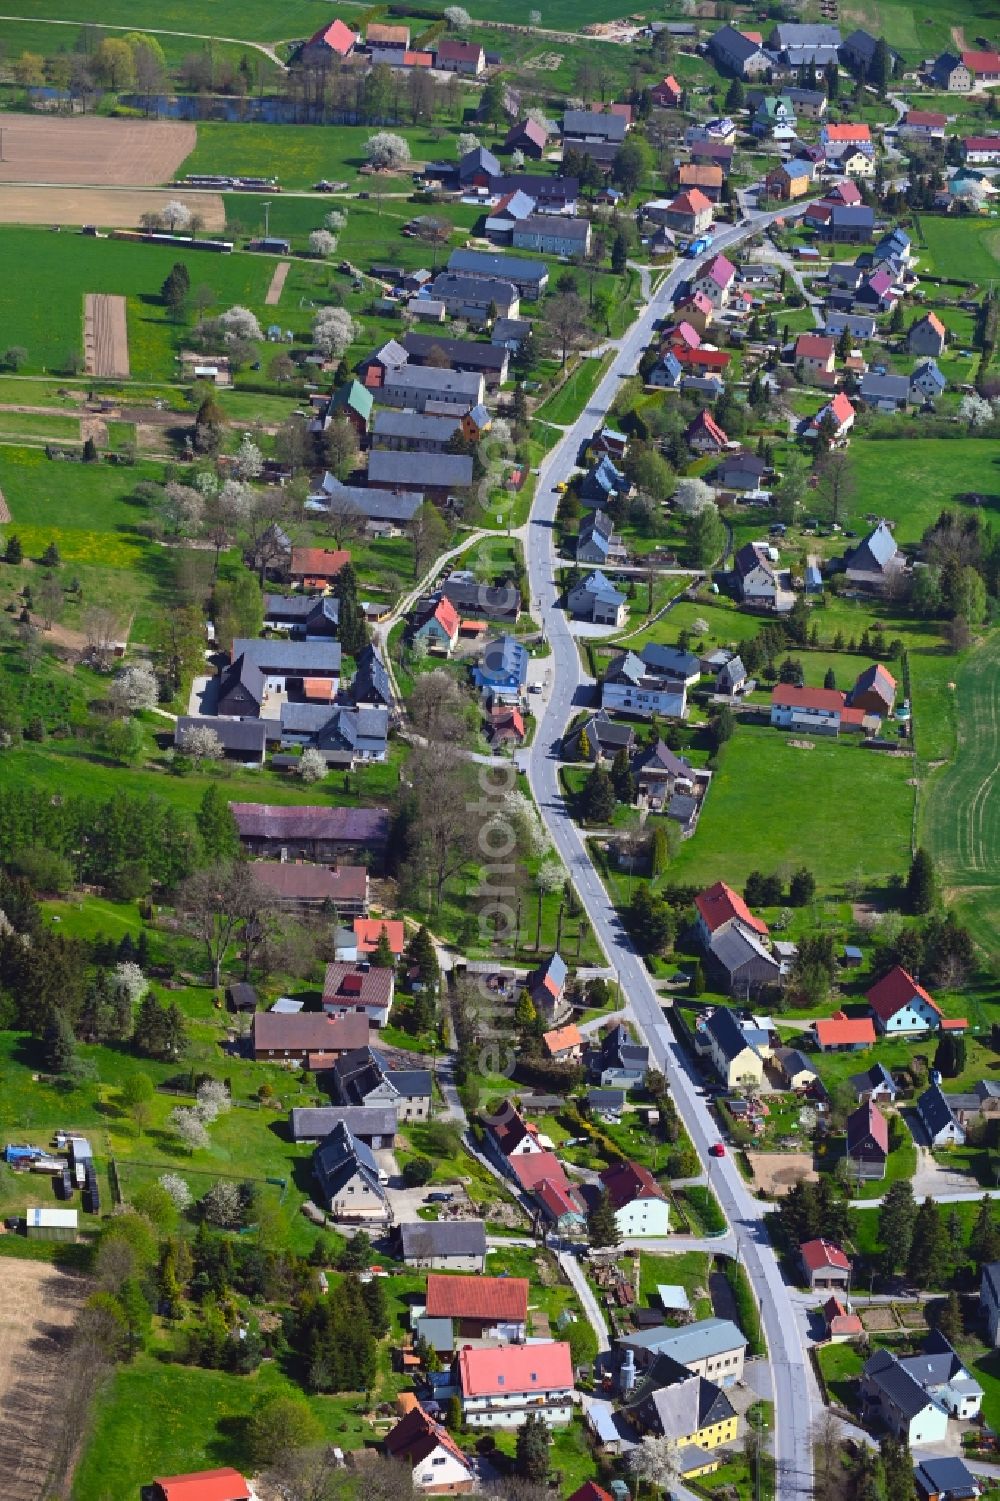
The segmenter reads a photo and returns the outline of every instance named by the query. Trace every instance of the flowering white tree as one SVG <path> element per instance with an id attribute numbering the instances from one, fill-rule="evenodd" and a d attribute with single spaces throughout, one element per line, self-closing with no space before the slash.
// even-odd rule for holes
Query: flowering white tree
<path id="1" fill-rule="evenodd" d="M 542 18 L 541 11 L 534 9 L 529 12 L 528 21 L 529 26 L 533 29 L 537 29 L 541 24 Z"/>
<path id="2" fill-rule="evenodd" d="M 109 689 L 109 698 L 116 713 L 120 715 L 129 715 L 138 710 L 155 708 L 159 698 L 158 682 L 154 671 L 145 663 L 136 663 L 125 668 L 117 674 Z"/>
<path id="3" fill-rule="evenodd" d="M 525 166 L 525 157 L 523 151 L 516 149 L 511 153 L 511 164 L 515 170 L 519 171 Z"/>
<path id="4" fill-rule="evenodd" d="M 232 1181 L 219 1179 L 201 1200 L 201 1207 L 208 1222 L 222 1229 L 236 1229 L 241 1225 L 243 1216 L 243 1207 L 238 1185 Z"/>
<path id="5" fill-rule="evenodd" d="M 677 482 L 673 498 L 674 507 L 683 514 L 690 516 L 697 514 L 714 502 L 714 489 L 699 478 L 681 478 Z"/>
<path id="6" fill-rule="evenodd" d="M 471 19 L 467 10 L 459 6 L 453 5 L 445 8 L 443 14 L 449 26 L 454 29 L 467 28 L 471 23 Z"/>
<path id="7" fill-rule="evenodd" d="M 457 150 L 459 159 L 476 150 L 480 144 L 478 137 L 473 132 L 463 132 L 458 135 Z"/>
<path id="8" fill-rule="evenodd" d="M 969 393 L 963 397 L 958 410 L 959 419 L 964 422 L 971 428 L 977 428 L 987 425 L 993 418 L 994 413 L 990 404 L 987 400 L 975 393 Z"/>
<path id="9" fill-rule="evenodd" d="M 326 228 L 331 231 L 337 233 L 341 231 L 345 228 L 347 221 L 347 214 L 340 210 L 332 210 L 325 215 L 324 223 Z"/>
<path id="10" fill-rule="evenodd" d="M 228 478 L 224 482 L 219 493 L 219 505 L 224 514 L 235 524 L 243 524 L 251 518 L 255 509 L 255 496 L 249 486 L 240 479 Z"/>
<path id="11" fill-rule="evenodd" d="M 303 751 L 298 766 L 299 775 L 304 782 L 313 783 L 323 780 L 327 774 L 328 768 L 326 760 L 322 753 L 316 748 L 310 747 Z"/>
<path id="12" fill-rule="evenodd" d="M 205 1125 L 197 1109 L 192 1107 L 178 1107 L 173 1110 L 168 1118 L 168 1124 L 180 1140 L 192 1153 L 209 1145 L 209 1136 Z"/>
<path id="13" fill-rule="evenodd" d="M 499 824 L 506 822 L 513 825 L 532 855 L 543 856 L 549 848 L 549 840 L 534 803 L 524 792 L 513 790 L 504 796 L 500 809 L 492 822 Z"/>
<path id="14" fill-rule="evenodd" d="M 149 984 L 139 965 L 133 961 L 121 961 L 116 966 L 113 983 L 115 989 L 127 995 L 130 1003 L 134 1006 L 145 995 L 149 988 Z"/>
<path id="15" fill-rule="evenodd" d="M 316 316 L 313 326 L 313 342 L 319 352 L 329 358 L 340 358 L 347 350 L 357 335 L 357 326 L 346 308 L 332 307 L 323 309 Z"/>
<path id="16" fill-rule="evenodd" d="M 227 340 L 232 339 L 251 341 L 261 341 L 263 335 L 258 319 L 248 308 L 236 304 L 218 317 L 218 324 Z"/>
<path id="17" fill-rule="evenodd" d="M 159 1180 L 160 1185 L 168 1195 L 177 1210 L 182 1212 L 193 1204 L 193 1196 L 185 1180 L 176 1173 L 166 1173 L 161 1176 Z"/>
<path id="18" fill-rule="evenodd" d="M 661 1435 L 645 1435 L 640 1445 L 631 1451 L 628 1457 L 629 1468 L 640 1484 L 644 1481 L 651 1487 L 661 1490 L 667 1490 L 676 1479 L 679 1472 L 676 1447 L 671 1440 Z"/>
<path id="19" fill-rule="evenodd" d="M 223 747 L 217 732 L 209 726 L 190 726 L 185 728 L 180 738 L 182 751 L 196 762 L 207 760 L 220 760 L 223 755 Z"/>
<path id="20" fill-rule="evenodd" d="M 310 254 L 323 258 L 331 256 L 335 253 L 337 246 L 337 237 L 330 230 L 321 228 L 310 232 L 308 246 Z"/>
<path id="21" fill-rule="evenodd" d="M 203 498 L 195 488 L 172 480 L 165 485 L 160 509 L 163 522 L 168 532 L 175 535 L 190 534 L 197 531 L 201 524 L 203 516 Z"/>
<path id="22" fill-rule="evenodd" d="M 190 226 L 192 218 L 191 210 L 183 203 L 177 200 L 170 200 L 162 211 L 162 219 L 168 230 L 173 234 Z"/>
<path id="23" fill-rule="evenodd" d="M 692 631 L 698 635 L 708 635 L 710 631 L 710 627 L 709 622 L 702 617 L 697 617 L 692 624 Z"/>
<path id="24" fill-rule="evenodd" d="M 223 1082 L 216 1079 L 207 1079 L 198 1087 L 196 1109 L 205 1124 L 210 1124 L 220 1115 L 230 1111 L 232 1104 L 230 1094 Z"/>
<path id="25" fill-rule="evenodd" d="M 252 439 L 249 434 L 245 434 L 233 461 L 233 470 L 239 480 L 246 481 L 257 479 L 263 471 L 264 462 L 261 450 Z"/>
<path id="26" fill-rule="evenodd" d="M 405 138 L 393 132 L 381 131 L 370 137 L 365 146 L 365 155 L 370 165 L 377 170 L 396 170 L 408 164 L 411 158 L 410 147 Z"/>

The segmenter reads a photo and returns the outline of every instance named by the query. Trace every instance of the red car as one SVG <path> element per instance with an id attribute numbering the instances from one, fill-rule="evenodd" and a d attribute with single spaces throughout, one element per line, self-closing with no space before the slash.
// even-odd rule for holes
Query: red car
<path id="1" fill-rule="evenodd" d="M 725 1145 L 721 1142 L 716 1142 L 709 1148 L 710 1154 L 714 1157 L 721 1157 L 725 1156 Z"/>

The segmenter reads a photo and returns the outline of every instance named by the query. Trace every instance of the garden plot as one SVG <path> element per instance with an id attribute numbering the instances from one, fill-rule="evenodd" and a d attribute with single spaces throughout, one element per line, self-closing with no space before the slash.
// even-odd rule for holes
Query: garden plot
<path id="1" fill-rule="evenodd" d="M 53 184 L 140 187 L 171 183 L 178 168 L 196 145 L 196 126 L 185 123 L 122 120 L 85 116 L 58 118 L 36 115 L 9 114 L 4 116 L 4 147 L 0 170 L 1 183 Z"/>

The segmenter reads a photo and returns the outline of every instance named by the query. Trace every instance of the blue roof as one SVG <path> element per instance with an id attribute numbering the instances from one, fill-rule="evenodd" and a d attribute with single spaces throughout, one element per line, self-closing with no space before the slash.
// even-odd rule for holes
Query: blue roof
<path id="1" fill-rule="evenodd" d="M 509 635 L 504 635 L 486 645 L 481 663 L 474 671 L 474 679 L 480 683 L 512 678 L 523 686 L 527 679 L 529 653 L 523 643 Z"/>
<path id="2" fill-rule="evenodd" d="M 619 471 L 608 455 L 604 455 L 590 473 L 588 481 L 596 484 L 608 494 L 627 489 L 627 483 L 625 475 Z"/>
<path id="3" fill-rule="evenodd" d="M 806 566 L 805 575 L 805 579 L 807 583 L 818 584 L 822 584 L 822 577 L 819 568 L 814 564 L 810 564 Z"/>
<path id="4" fill-rule="evenodd" d="M 936 363 L 933 359 L 927 359 L 919 364 L 914 370 L 911 377 L 911 383 L 915 383 L 918 378 L 929 378 L 940 392 L 945 389 L 947 384 L 946 380 Z"/>
<path id="5" fill-rule="evenodd" d="M 682 367 L 676 356 L 671 350 L 664 357 L 662 362 L 663 366 L 673 380 L 679 379 L 682 373 Z"/>

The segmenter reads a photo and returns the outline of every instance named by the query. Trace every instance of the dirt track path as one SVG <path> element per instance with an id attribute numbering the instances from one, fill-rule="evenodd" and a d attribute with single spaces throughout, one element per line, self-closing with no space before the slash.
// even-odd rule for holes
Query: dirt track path
<path id="1" fill-rule="evenodd" d="M 278 304 L 290 267 L 290 262 L 282 261 L 275 268 L 269 288 L 265 298 L 265 305 L 274 306 Z"/>

